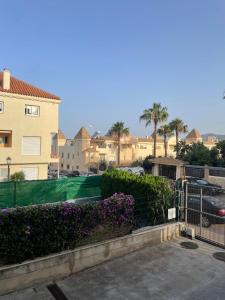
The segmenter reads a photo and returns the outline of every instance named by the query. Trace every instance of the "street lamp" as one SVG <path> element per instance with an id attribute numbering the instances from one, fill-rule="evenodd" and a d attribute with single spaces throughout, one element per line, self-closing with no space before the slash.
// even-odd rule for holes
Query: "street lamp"
<path id="1" fill-rule="evenodd" d="M 12 159 L 9 157 L 7 157 L 6 160 L 8 168 L 8 181 L 10 181 L 10 167 Z"/>

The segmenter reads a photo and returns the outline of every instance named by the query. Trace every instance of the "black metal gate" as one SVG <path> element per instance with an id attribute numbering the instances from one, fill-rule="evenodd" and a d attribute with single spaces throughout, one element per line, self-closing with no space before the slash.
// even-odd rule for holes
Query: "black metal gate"
<path id="1" fill-rule="evenodd" d="M 178 198 L 179 202 L 178 217 L 179 221 L 185 222 L 187 226 L 193 228 L 195 231 L 195 236 L 206 241 L 217 244 L 221 246 L 225 247 L 225 194 L 221 193 L 217 195 L 214 190 L 196 186 L 186 183 L 185 183 L 181 189 L 177 191 Z"/>

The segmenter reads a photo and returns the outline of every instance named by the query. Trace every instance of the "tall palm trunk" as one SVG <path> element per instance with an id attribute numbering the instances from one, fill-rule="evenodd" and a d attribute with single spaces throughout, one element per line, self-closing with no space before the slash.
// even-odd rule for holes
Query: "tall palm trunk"
<path id="1" fill-rule="evenodd" d="M 176 157 L 178 157 L 178 148 L 177 148 L 179 140 L 179 133 L 177 129 L 176 130 Z"/>
<path id="2" fill-rule="evenodd" d="M 153 156 L 156 157 L 156 151 L 157 137 L 157 123 L 158 122 L 154 121 L 154 149 Z"/>
<path id="3" fill-rule="evenodd" d="M 120 147 L 121 149 L 120 141 L 121 143 L 120 138 L 120 134 L 118 134 L 118 166 L 120 166 Z"/>
<path id="4" fill-rule="evenodd" d="M 164 135 L 164 147 L 165 153 L 165 157 L 167 157 L 168 153 L 167 149 L 168 151 L 168 144 L 166 135 Z"/>

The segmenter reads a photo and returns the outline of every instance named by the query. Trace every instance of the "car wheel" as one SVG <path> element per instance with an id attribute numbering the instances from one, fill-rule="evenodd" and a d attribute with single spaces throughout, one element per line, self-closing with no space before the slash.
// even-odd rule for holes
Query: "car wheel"
<path id="1" fill-rule="evenodd" d="M 203 215 L 202 218 L 202 227 L 208 228 L 208 226 L 209 228 L 211 224 L 209 218 L 208 217 Z"/>

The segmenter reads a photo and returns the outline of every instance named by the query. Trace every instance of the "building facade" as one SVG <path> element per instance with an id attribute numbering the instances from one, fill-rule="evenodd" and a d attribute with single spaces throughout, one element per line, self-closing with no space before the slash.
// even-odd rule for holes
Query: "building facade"
<path id="1" fill-rule="evenodd" d="M 73 139 L 66 139 L 62 133 L 59 141 L 60 171 L 65 171 L 69 172 L 74 171 L 86 172 L 93 168 L 98 169 L 101 161 L 105 161 L 109 165 L 116 165 L 118 153 L 118 145 L 116 137 L 95 135 L 94 137 L 91 137 L 88 131 L 83 126 L 78 132 Z M 132 162 L 139 160 L 139 161 L 144 160 L 146 156 L 153 155 L 153 146 L 154 142 L 152 137 L 135 137 L 130 135 L 122 137 L 121 140 L 120 165 L 123 166 L 128 166 L 132 164 Z M 217 140 L 213 138 L 210 138 L 206 141 L 203 140 L 199 132 L 194 128 L 185 138 L 186 143 L 190 144 L 198 142 L 202 142 L 210 149 L 214 146 Z M 157 147 L 156 151 L 157 157 L 164 157 L 165 152 L 163 139 L 157 136 Z M 176 142 L 175 136 L 168 139 L 168 157 L 175 157 L 175 153 L 174 149 Z"/>
<path id="2" fill-rule="evenodd" d="M 8 171 L 8 162 L 10 162 L 9 169 L 11 174 L 20 171 L 24 171 L 26 179 L 30 180 L 39 179 L 46 179 L 48 176 L 48 166 L 52 163 L 58 165 L 59 161 L 58 152 L 58 108 L 60 101 L 59 97 L 33 86 L 12 76 L 9 71 L 5 69 L 0 74 L 0 181 L 6 180 L 9 176 Z"/>
<path id="3" fill-rule="evenodd" d="M 109 165 L 116 165 L 118 157 L 118 143 L 116 137 L 108 136 L 99 136 L 91 137 L 88 131 L 83 126 L 75 136 L 74 139 L 66 139 L 63 134 L 64 139 L 60 140 L 59 154 L 60 158 L 60 171 L 77 171 L 86 172 L 93 168 L 98 169 L 101 162 L 104 161 Z M 122 166 L 126 166 L 137 160 L 142 160 L 147 156 L 153 154 L 153 137 L 145 137 L 143 138 L 131 136 L 123 136 L 121 139 L 120 164 Z M 164 145 L 163 140 L 159 137 L 157 137 L 157 156 L 164 156 Z M 169 141 L 168 154 L 171 156 L 175 155 L 174 154 L 173 148 Z M 172 143 L 173 139 L 171 139 Z"/>

